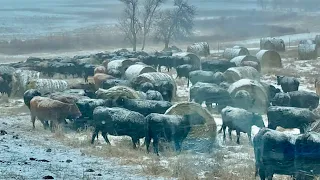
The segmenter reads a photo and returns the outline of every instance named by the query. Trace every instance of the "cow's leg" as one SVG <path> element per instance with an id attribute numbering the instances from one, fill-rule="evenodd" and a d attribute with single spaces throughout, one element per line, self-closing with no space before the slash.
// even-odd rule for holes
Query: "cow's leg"
<path id="1" fill-rule="evenodd" d="M 56 125 L 55 121 L 50 121 L 50 128 L 51 132 L 55 132 Z"/>
<path id="2" fill-rule="evenodd" d="M 151 152 L 150 151 L 149 146 L 150 146 L 151 138 L 148 134 L 145 138 L 145 141 L 147 153 Z"/>
<path id="3" fill-rule="evenodd" d="M 107 136 L 107 132 L 101 132 L 102 135 L 108 145 L 112 145 L 111 144 Z"/>
<path id="4" fill-rule="evenodd" d="M 49 121 L 45 120 L 41 121 L 44 127 L 44 129 L 50 128 L 49 127 Z"/>
<path id="5" fill-rule="evenodd" d="M 258 171 L 259 172 L 260 180 L 265 180 L 266 176 L 265 174 L 265 170 L 264 169 L 260 167 Z"/>
<path id="6" fill-rule="evenodd" d="M 31 120 L 33 128 L 34 130 L 35 128 L 35 122 L 36 116 L 35 116 L 31 114 Z"/>
<path id="7" fill-rule="evenodd" d="M 275 130 L 277 126 L 271 125 L 273 124 L 268 124 L 268 128 L 274 130 Z"/>
<path id="8" fill-rule="evenodd" d="M 305 132 L 305 128 L 304 127 L 300 127 L 299 130 L 300 130 L 300 134 L 304 134 Z"/>
<path id="9" fill-rule="evenodd" d="M 139 140 L 139 138 L 134 137 L 130 137 L 132 138 L 133 148 L 134 149 L 138 148 L 136 147 L 138 146 L 136 146 Z"/>
<path id="10" fill-rule="evenodd" d="M 158 137 L 154 137 L 156 138 L 153 138 L 153 145 L 154 153 L 156 153 L 159 157 L 159 141 Z"/>
<path id="11" fill-rule="evenodd" d="M 228 128 L 228 132 L 230 141 L 232 141 L 232 134 L 231 136 L 232 129 L 230 128 Z"/>
<path id="12" fill-rule="evenodd" d="M 236 130 L 237 138 L 237 144 L 240 144 L 240 131 L 238 130 Z"/>
<path id="13" fill-rule="evenodd" d="M 98 137 L 99 130 L 96 128 L 95 128 L 94 132 L 93 132 L 91 140 L 91 144 L 93 144 L 96 137 Z"/>
<path id="14" fill-rule="evenodd" d="M 223 133 L 223 139 L 225 142 L 226 138 L 226 127 L 223 123 L 222 127 Z"/>
<path id="15" fill-rule="evenodd" d="M 178 152 L 181 152 L 181 141 L 179 140 L 175 140 L 174 142 L 175 146 L 175 150 Z"/>

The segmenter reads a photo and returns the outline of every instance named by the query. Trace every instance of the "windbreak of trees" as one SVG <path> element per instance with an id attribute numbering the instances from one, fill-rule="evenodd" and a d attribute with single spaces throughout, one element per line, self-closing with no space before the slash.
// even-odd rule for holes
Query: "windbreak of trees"
<path id="1" fill-rule="evenodd" d="M 193 23 L 196 11 L 195 7 L 191 5 L 185 0 L 174 0 L 173 8 L 162 10 L 161 7 L 165 2 L 167 0 L 119 0 L 125 5 L 122 16 L 119 20 L 118 26 L 121 31 L 124 35 L 125 39 L 129 41 L 132 46 L 134 52 L 136 51 L 138 42 L 142 42 L 141 50 L 144 50 L 146 45 L 146 39 L 150 36 L 154 37 L 155 39 L 164 43 L 166 49 L 169 45 L 170 41 L 176 38 L 185 37 L 191 34 L 193 27 L 194 23 Z"/>
<path id="2" fill-rule="evenodd" d="M 307 11 L 311 10 L 318 10 L 320 9 L 320 5 L 319 0 L 257 0 L 258 5 L 263 9 L 271 8 L 274 9 L 291 9 L 296 8 L 298 9 Z"/>

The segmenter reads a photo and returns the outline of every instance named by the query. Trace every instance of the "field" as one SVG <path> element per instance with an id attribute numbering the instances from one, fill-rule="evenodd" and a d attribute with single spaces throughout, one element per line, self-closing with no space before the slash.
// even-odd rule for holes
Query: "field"
<path id="1" fill-rule="evenodd" d="M 110 137 L 112 146 L 107 146 L 102 137 L 94 145 L 90 144 L 91 130 L 74 132 L 67 127 L 57 129 L 55 133 L 43 129 L 41 124 L 37 121 L 35 130 L 32 130 L 29 112 L 22 99 L 14 99 L 3 96 L 0 99 L 0 179 L 40 179 L 46 176 L 51 176 L 57 179 L 138 179 L 179 179 L 184 180 L 207 179 L 246 180 L 257 179 L 253 176 L 255 171 L 253 149 L 245 133 L 241 135 L 241 146 L 235 143 L 236 138 L 233 133 L 233 140 L 222 141 L 222 134 L 218 134 L 216 145 L 210 153 L 207 149 L 208 139 L 196 139 L 188 137 L 184 143 L 182 153 L 178 154 L 167 145 L 162 145 L 165 150 L 159 158 L 151 153 L 147 155 L 144 145 L 133 151 L 129 138 Z M 93 2 L 81 1 L 68 1 L 56 0 L 51 3 L 37 0 L 31 2 L 38 3 L 39 7 L 5 4 L 0 10 L 2 26 L 0 26 L 0 63 L 7 63 L 25 60 L 30 56 L 44 57 L 80 55 L 131 47 L 123 40 L 122 36 L 114 26 L 122 6 L 115 1 L 107 1 L 100 0 Z M 197 41 L 207 41 L 210 45 L 211 52 L 214 56 L 220 55 L 224 48 L 236 45 L 242 45 L 249 48 L 251 54 L 255 55 L 259 48 L 259 37 L 274 36 L 283 38 L 288 48 L 286 52 L 280 54 L 282 58 L 283 68 L 271 70 L 263 74 L 262 81 L 269 82 L 276 86 L 276 75 L 287 75 L 299 77 L 301 90 L 315 91 L 314 86 L 314 79 L 319 76 L 320 60 L 297 61 L 297 44 L 299 40 L 312 38 L 320 32 L 318 21 L 320 14 L 316 12 L 285 11 L 268 9 L 262 11 L 252 2 L 241 4 L 234 2 L 226 6 L 218 2 L 210 3 L 204 0 L 199 2 L 191 1 L 200 7 L 196 18 L 194 35 L 187 39 L 174 40 L 171 44 L 185 50 L 188 45 Z M 177 95 L 182 99 L 187 99 L 189 90 L 186 86 L 186 79 L 177 79 L 178 88 Z M 155 41 L 149 37 L 146 52 L 162 50 L 163 44 Z M 222 122 L 220 114 L 213 114 L 219 130 Z M 276 176 L 276 180 L 291 179 L 286 176 Z M 292 133 L 298 133 L 296 129 L 286 131 Z M 9 12 L 20 12 L 13 16 Z M 253 134 L 257 133 L 258 129 L 254 128 Z M 171 74 L 176 77 L 174 69 Z M 20 0 L 18 4 L 24 3 Z"/>

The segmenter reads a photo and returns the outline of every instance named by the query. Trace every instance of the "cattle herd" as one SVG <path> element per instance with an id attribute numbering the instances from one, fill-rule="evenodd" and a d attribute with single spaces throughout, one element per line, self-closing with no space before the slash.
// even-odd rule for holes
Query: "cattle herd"
<path id="1" fill-rule="evenodd" d="M 82 82 L 70 85 L 66 88 L 58 92 L 44 92 L 40 86 L 30 88 L 28 78 L 23 96 L 24 102 L 30 111 L 32 124 L 34 129 L 36 117 L 42 124 L 44 128 L 55 132 L 57 125 L 71 124 L 74 129 L 93 127 L 92 145 L 100 132 L 107 143 L 111 144 L 107 135 L 131 137 L 134 149 L 139 144 L 139 140 L 144 137 L 147 153 L 152 139 L 154 153 L 159 154 L 158 144 L 160 140 L 173 142 L 176 150 L 181 151 L 182 142 L 188 135 L 194 124 L 206 124 L 206 118 L 196 113 L 185 113 L 185 115 L 170 115 L 165 113 L 168 109 L 178 102 L 176 79 L 185 77 L 191 84 L 189 94 L 189 101 L 200 104 L 204 103 L 209 111 L 221 114 L 222 124 L 220 131 L 225 139 L 227 126 L 230 140 L 232 130 L 236 131 L 237 141 L 240 145 L 240 132 L 247 133 L 250 142 L 254 147 L 256 174 L 262 179 L 272 179 L 273 174 L 282 174 L 294 176 L 299 179 L 301 173 L 315 175 L 320 173 L 318 164 L 320 160 L 320 134 L 310 130 L 311 125 L 316 123 L 320 117 L 312 111 L 319 106 L 319 97 L 317 93 L 299 90 L 300 83 L 297 77 L 277 76 L 276 84 L 281 86 L 281 89 L 267 83 L 260 81 L 261 64 L 257 61 L 247 61 L 236 63 L 229 60 L 210 57 L 208 43 L 198 43 L 188 48 L 188 53 L 176 55 L 168 50 L 151 54 L 143 52 L 131 52 L 124 49 L 111 53 L 107 52 L 84 56 L 76 56 L 72 58 L 57 58 L 47 59 L 30 57 L 26 61 L 0 66 L 0 91 L 9 95 L 12 93 L 12 85 L 14 74 L 17 69 L 40 72 L 42 77 L 51 78 L 58 74 L 68 77 L 83 77 Z M 299 128 L 301 135 L 293 135 L 275 130 L 278 126 L 285 128 Z M 251 129 L 253 125 L 262 129 L 251 140 Z M 241 87 L 234 87 L 236 83 L 248 78 L 249 85 L 239 83 Z M 262 117 L 263 113 L 267 115 L 268 123 L 266 128 Z M 231 70 L 244 71 L 236 76 L 230 74 Z M 261 111 L 253 110 L 257 106 L 264 106 Z M 133 65 L 138 66 L 132 72 L 128 72 Z M 171 73 L 177 71 L 175 79 Z M 208 57 L 199 59 L 196 55 Z M 256 104 L 264 99 L 264 104 Z M 257 86 L 259 90 L 252 90 Z"/>

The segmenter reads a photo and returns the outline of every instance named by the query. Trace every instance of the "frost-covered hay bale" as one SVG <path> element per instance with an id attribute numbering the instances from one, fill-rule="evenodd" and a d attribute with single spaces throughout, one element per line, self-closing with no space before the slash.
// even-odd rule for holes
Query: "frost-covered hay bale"
<path id="1" fill-rule="evenodd" d="M 239 48 L 226 48 L 223 53 L 223 58 L 230 60 L 234 58 L 235 57 L 240 56 L 249 55 L 249 51 L 247 49 Z"/>
<path id="2" fill-rule="evenodd" d="M 250 54 L 249 50 L 245 47 L 237 45 L 232 47 L 235 49 L 243 49 L 241 50 L 246 51 L 246 53 L 249 55 Z"/>
<path id="3" fill-rule="evenodd" d="M 16 69 L 12 67 L 4 65 L 1 65 L 0 68 L 0 74 L 1 76 L 4 75 L 12 76 Z"/>
<path id="4" fill-rule="evenodd" d="M 236 64 L 236 66 L 240 66 L 243 61 L 252 61 L 259 62 L 259 59 L 258 61 L 257 57 L 250 55 L 242 55 L 244 56 L 239 56 L 235 57 L 229 61 L 232 62 Z"/>
<path id="5" fill-rule="evenodd" d="M 306 39 L 308 40 L 303 40 L 299 41 L 299 44 L 310 44 L 308 45 L 316 44 L 315 40 Z"/>
<path id="6" fill-rule="evenodd" d="M 40 72 L 29 70 L 25 70 L 17 69 L 13 74 L 12 89 L 12 93 L 11 95 L 15 97 L 22 97 L 24 93 L 27 89 L 27 85 L 29 81 L 34 80 L 36 80 L 40 78 Z"/>
<path id="7" fill-rule="evenodd" d="M 167 81 L 171 83 L 173 86 L 173 90 L 172 94 L 173 100 L 176 96 L 177 86 L 175 81 L 173 77 L 168 74 L 159 72 L 152 72 L 148 73 L 144 73 L 138 76 L 134 79 L 132 81 L 133 86 L 135 87 L 142 84 L 143 83 L 148 82 L 153 84 L 154 85 L 158 83 L 163 81 Z"/>
<path id="8" fill-rule="evenodd" d="M 237 81 L 241 79 L 250 79 L 260 81 L 260 74 L 255 68 L 248 66 L 243 66 L 241 67 L 233 67 L 228 69 L 224 72 L 224 76 L 226 80 L 228 83 L 232 83 Z"/>
<path id="9" fill-rule="evenodd" d="M 319 47 L 320 45 L 320 35 L 316 35 L 315 40 L 315 45 L 316 43 Z"/>
<path id="10" fill-rule="evenodd" d="M 199 137 L 207 137 L 211 138 L 212 142 L 214 142 L 216 138 L 217 132 L 217 126 L 215 121 L 213 117 L 208 110 L 204 108 L 200 105 L 198 103 L 190 102 L 181 102 L 174 105 L 168 109 L 165 113 L 165 114 L 172 115 L 184 115 L 197 114 L 201 116 L 206 120 L 205 124 L 193 124 L 192 127 L 191 131 L 188 136 Z"/>
<path id="11" fill-rule="evenodd" d="M 182 52 L 182 50 L 176 46 L 173 45 L 173 46 L 166 48 L 165 48 L 161 51 L 168 52 L 177 53 Z"/>
<path id="12" fill-rule="evenodd" d="M 68 89 L 68 85 L 67 81 L 63 80 L 44 79 L 38 79 L 36 80 L 30 80 L 27 84 L 27 89 L 36 89 L 42 94 L 50 93 L 55 92 L 61 92 L 67 89 Z"/>
<path id="13" fill-rule="evenodd" d="M 191 64 L 194 68 L 195 69 L 200 69 L 201 67 L 201 61 L 200 59 L 196 54 L 188 52 L 180 52 L 178 53 L 174 53 L 173 56 L 186 57 L 188 57 L 190 60 Z"/>
<path id="14" fill-rule="evenodd" d="M 308 60 L 317 59 L 318 55 L 318 46 L 315 44 L 299 44 L 298 47 L 298 55 L 300 60 Z"/>
<path id="15" fill-rule="evenodd" d="M 128 68 L 125 72 L 125 78 L 131 81 L 131 80 L 135 78 L 141 74 L 151 72 L 157 72 L 153 67 L 143 64 L 135 64 L 128 67 Z"/>
<path id="16" fill-rule="evenodd" d="M 126 60 L 114 60 L 109 62 L 107 68 L 107 72 L 110 73 L 108 72 L 118 71 L 122 74 L 120 75 L 124 75 L 124 74 L 128 67 L 134 64 L 134 62 L 128 59 L 124 59 Z"/>
<path id="17" fill-rule="evenodd" d="M 282 63 L 280 55 L 276 51 L 264 50 L 260 50 L 256 55 L 256 56 L 260 63 L 262 69 L 275 68 L 282 68 Z"/>
<path id="18" fill-rule="evenodd" d="M 235 99 L 235 94 L 240 90 L 244 90 L 250 93 L 251 96 L 254 100 L 253 106 L 248 110 L 253 112 L 260 113 L 264 113 L 267 111 L 268 103 L 269 103 L 268 98 L 267 92 L 265 90 L 264 86 L 259 82 L 254 80 L 248 79 L 242 79 L 238 81 L 237 81 L 230 85 L 230 86 L 228 89 L 229 95 L 230 93 L 231 98 Z"/>
<path id="19" fill-rule="evenodd" d="M 97 98 L 106 99 L 116 99 L 120 97 L 123 97 L 131 99 L 139 99 L 140 96 L 139 95 L 135 90 L 126 86 L 115 86 L 111 88 L 110 88 L 107 90 L 99 88 L 95 93 L 97 97 Z"/>
<path id="20" fill-rule="evenodd" d="M 210 55 L 210 51 L 209 44 L 206 42 L 196 42 L 198 43 L 193 43 L 193 44 L 188 46 L 187 48 L 187 52 L 190 52 L 195 54 L 199 56 L 204 56 L 206 57 Z"/>
<path id="21" fill-rule="evenodd" d="M 285 51 L 285 44 L 283 40 L 278 38 L 273 38 L 267 37 L 269 38 L 261 38 L 260 41 L 260 50 L 266 50 L 281 51 Z"/>

